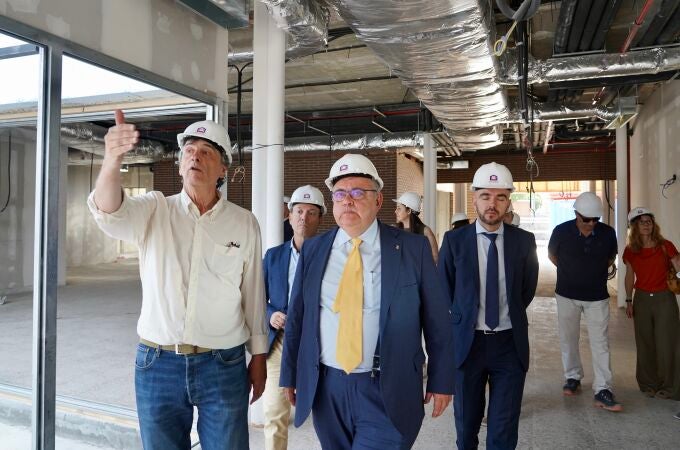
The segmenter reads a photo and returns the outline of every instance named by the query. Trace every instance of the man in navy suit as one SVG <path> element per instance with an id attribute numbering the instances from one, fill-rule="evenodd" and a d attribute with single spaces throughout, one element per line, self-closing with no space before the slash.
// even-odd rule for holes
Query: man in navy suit
<path id="1" fill-rule="evenodd" d="M 504 225 L 503 218 L 510 204 L 510 194 L 514 188 L 511 174 L 506 167 L 494 162 L 479 167 L 473 179 L 474 203 L 478 217 L 474 225 L 447 232 L 440 251 L 439 274 L 452 302 L 455 372 L 454 410 L 458 449 L 476 449 L 479 443 L 478 433 L 484 414 L 486 384 L 490 385 L 486 449 L 511 449 L 517 447 L 518 427 L 524 384 L 529 361 L 528 323 L 526 309 L 534 297 L 538 275 L 538 265 L 534 235 L 518 228 Z"/>
<path id="2" fill-rule="evenodd" d="M 449 303 L 439 285 L 429 243 L 424 237 L 384 225 L 375 219 L 383 202 L 382 181 L 370 160 L 362 155 L 348 154 L 336 161 L 326 182 L 332 193 L 334 218 L 339 226 L 319 236 L 306 241 L 301 253 L 291 297 L 285 331 L 280 383 L 291 403 L 296 404 L 295 425 L 300 427 L 312 411 L 315 430 L 323 449 L 406 449 L 412 446 L 420 429 L 424 415 L 423 403 L 434 400 L 433 417 L 440 416 L 451 400 L 453 389 L 453 367 Z M 424 333 L 429 360 L 426 394 L 423 393 L 422 367 L 425 359 L 420 334 Z M 348 327 L 356 327 L 353 333 L 346 333 Z"/>
<path id="3" fill-rule="evenodd" d="M 289 420 L 291 406 L 279 384 L 279 378 L 284 332 L 290 295 L 302 245 L 306 239 L 316 235 L 322 216 L 327 212 L 323 196 L 320 190 L 310 185 L 305 185 L 296 189 L 288 201 L 289 216 L 293 229 L 293 237 L 282 244 L 267 250 L 264 259 L 264 274 L 267 303 L 267 318 L 269 325 L 269 350 L 267 358 L 267 379 L 263 399 L 265 446 L 266 450 L 283 450 L 287 448 Z"/>

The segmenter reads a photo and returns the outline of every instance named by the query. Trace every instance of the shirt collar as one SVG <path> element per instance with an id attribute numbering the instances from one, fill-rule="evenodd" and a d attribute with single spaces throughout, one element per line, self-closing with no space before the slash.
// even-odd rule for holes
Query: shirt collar
<path id="1" fill-rule="evenodd" d="M 587 237 L 583 235 L 579 229 L 576 223 L 576 219 L 573 219 L 573 228 L 576 235 L 577 236 L 582 237 L 580 236 Z M 596 234 L 597 222 L 591 233 L 588 237 L 593 236 Z"/>
<path id="2" fill-rule="evenodd" d="M 293 253 L 298 254 L 300 253 L 298 249 L 297 250 L 294 244 L 294 238 L 291 238 L 290 243 L 291 252 L 295 252 Z"/>
<path id="3" fill-rule="evenodd" d="M 500 226 L 497 230 L 492 232 L 487 230 L 482 226 L 480 221 L 476 219 L 475 223 L 476 231 L 477 234 L 486 233 L 493 234 L 504 235 L 504 223 L 502 222 Z"/>
<path id="4" fill-rule="evenodd" d="M 358 237 L 369 246 L 373 246 L 378 236 L 379 229 L 377 219 Z M 340 247 L 353 239 L 341 228 L 340 228 L 337 233 L 334 241 L 333 248 Z"/>
<path id="5" fill-rule="evenodd" d="M 198 208 L 193 202 L 184 189 L 181 190 L 180 196 L 181 202 L 184 212 L 188 215 L 191 211 L 192 205 L 197 216 L 199 213 Z M 220 191 L 218 189 L 217 192 L 218 200 L 215 204 L 207 213 L 211 221 L 212 221 L 216 213 L 220 212 L 224 207 L 224 202 Z"/>

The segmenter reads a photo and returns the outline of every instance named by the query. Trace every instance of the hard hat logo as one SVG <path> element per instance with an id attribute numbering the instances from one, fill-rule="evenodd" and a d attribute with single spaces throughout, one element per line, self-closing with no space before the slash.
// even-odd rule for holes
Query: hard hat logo
<path id="1" fill-rule="evenodd" d="M 498 182 L 498 178 L 497 175 L 491 175 L 489 178 L 490 181 L 494 182 Z"/>
<path id="2" fill-rule="evenodd" d="M 198 127 L 196 130 L 197 133 L 204 133 L 206 132 L 206 128 L 204 127 Z"/>
<path id="3" fill-rule="evenodd" d="M 340 166 L 339 171 L 342 172 L 346 171 L 348 169 L 348 165 L 345 164 Z"/>
<path id="4" fill-rule="evenodd" d="M 310 199 L 311 197 L 312 196 L 308 193 L 306 193 L 303 198 L 306 199 Z"/>

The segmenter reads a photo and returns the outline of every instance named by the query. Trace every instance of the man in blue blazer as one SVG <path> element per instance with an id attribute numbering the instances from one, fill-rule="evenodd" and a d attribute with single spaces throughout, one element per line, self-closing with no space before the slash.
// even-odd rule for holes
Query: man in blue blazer
<path id="1" fill-rule="evenodd" d="M 264 268 L 265 290 L 267 301 L 267 319 L 269 326 L 267 365 L 267 379 L 263 399 L 265 450 L 283 450 L 287 448 L 289 422 L 291 405 L 284 395 L 283 389 L 279 387 L 279 377 L 283 344 L 283 337 L 292 285 L 302 245 L 306 239 L 316 235 L 322 216 L 327 212 L 323 195 L 320 190 L 310 185 L 305 185 L 296 189 L 288 200 L 289 219 L 292 224 L 293 236 L 282 244 L 267 250 L 264 259 Z"/>
<path id="2" fill-rule="evenodd" d="M 439 416 L 449 404 L 453 390 L 453 367 L 449 304 L 439 285 L 429 243 L 424 237 L 381 224 L 375 219 L 383 201 L 381 190 L 383 183 L 369 159 L 361 155 L 348 154 L 336 161 L 326 182 L 332 193 L 334 218 L 339 226 L 319 236 L 306 241 L 301 253 L 290 302 L 285 332 L 280 382 L 291 402 L 296 404 L 295 425 L 300 427 L 312 411 L 315 430 L 323 449 L 408 449 L 414 444 L 424 416 L 423 403 L 434 399 L 433 417 Z M 425 359 L 420 338 L 423 332 L 429 357 L 426 394 L 423 393 L 422 367 Z"/>
<path id="3" fill-rule="evenodd" d="M 452 302 L 455 372 L 454 410 L 458 449 L 476 449 L 478 445 L 478 432 L 484 415 L 486 386 L 489 385 L 488 423 L 486 449 L 514 449 L 518 439 L 518 427 L 524 384 L 529 361 L 528 323 L 526 309 L 534 297 L 538 275 L 538 265 L 534 235 L 518 228 L 503 225 L 503 217 L 510 204 L 510 194 L 513 190 L 512 175 L 506 167 L 495 163 L 490 163 L 480 167 L 473 178 L 474 202 L 478 218 L 473 225 L 446 232 L 440 252 L 439 274 Z"/>

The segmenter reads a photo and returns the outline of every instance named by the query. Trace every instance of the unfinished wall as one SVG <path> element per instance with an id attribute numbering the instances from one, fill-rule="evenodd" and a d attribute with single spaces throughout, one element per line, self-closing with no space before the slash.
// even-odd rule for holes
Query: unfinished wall
<path id="1" fill-rule="evenodd" d="M 634 133 L 630 140 L 630 197 L 631 207 L 642 205 L 650 208 L 655 212 L 657 220 L 665 237 L 673 241 L 676 245 L 680 247 L 680 214 L 678 206 L 680 205 L 680 81 L 676 80 L 669 83 L 661 83 L 656 90 L 647 100 L 636 119 L 633 129 Z M 662 196 L 661 187 L 674 173 L 679 179 L 665 191 L 666 199 Z"/>
<path id="2" fill-rule="evenodd" d="M 60 0 L 40 1 L 0 0 L 0 14 L 92 49 L 217 97 L 226 98 L 227 86 L 227 64 L 228 42 L 226 30 L 172 0 Z"/>
<path id="3" fill-rule="evenodd" d="M 33 284 L 33 275 L 35 220 L 36 140 L 36 128 L 24 127 L 16 128 L 0 130 L 0 295 L 30 291 Z M 65 230 L 65 210 L 64 179 L 65 171 L 63 166 L 60 171 L 61 176 L 59 204 L 59 236 L 58 283 L 62 285 L 65 281 L 65 258 L 63 254 Z"/>

